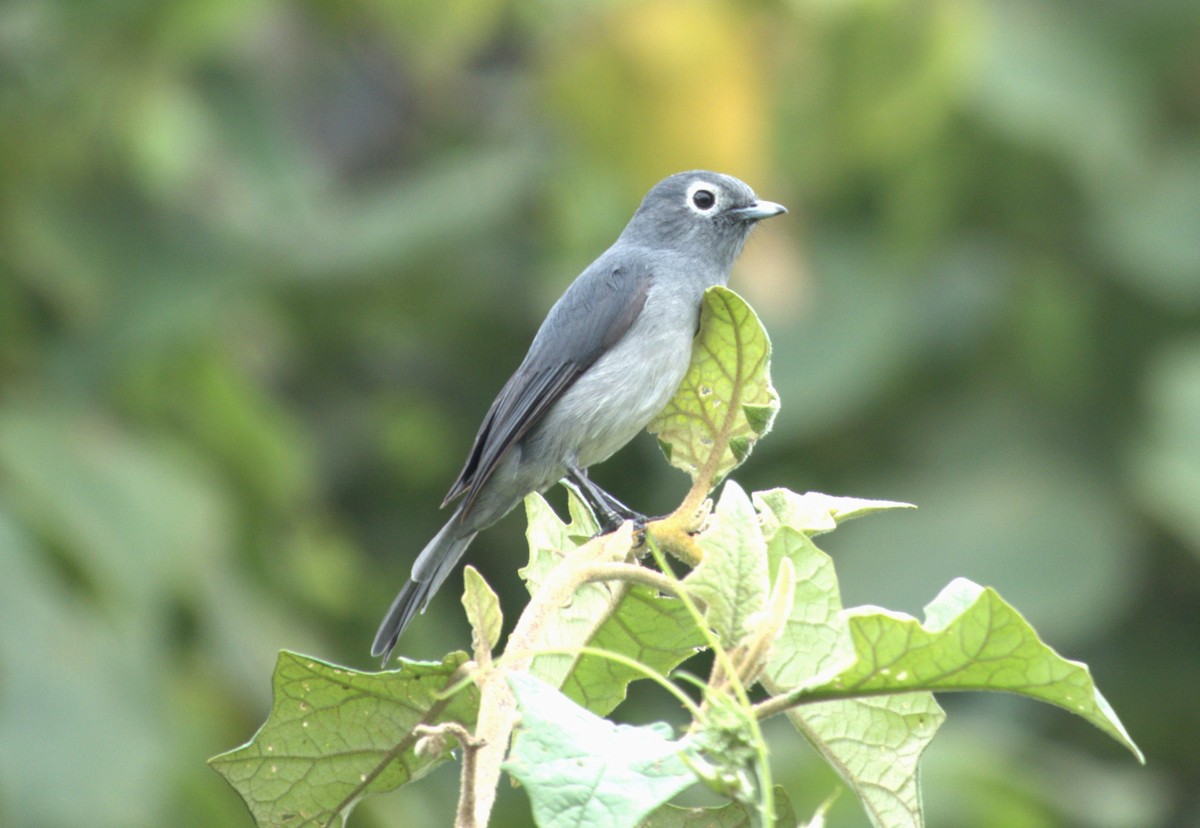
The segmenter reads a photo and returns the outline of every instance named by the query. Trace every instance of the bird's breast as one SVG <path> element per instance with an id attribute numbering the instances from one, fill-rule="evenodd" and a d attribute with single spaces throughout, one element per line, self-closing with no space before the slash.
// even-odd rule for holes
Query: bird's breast
<path id="1" fill-rule="evenodd" d="M 656 296 L 652 293 L 641 313 L 624 336 L 578 379 L 548 414 L 543 436 L 559 444 L 558 450 L 567 461 L 585 467 L 604 460 L 631 440 L 662 410 L 678 388 L 689 365 L 694 332 L 698 321 L 699 302 L 680 301 L 681 297 Z"/>

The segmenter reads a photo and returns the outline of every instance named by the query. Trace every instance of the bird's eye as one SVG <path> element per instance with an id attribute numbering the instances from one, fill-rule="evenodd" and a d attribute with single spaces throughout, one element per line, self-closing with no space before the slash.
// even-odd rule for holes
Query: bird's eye
<path id="1" fill-rule="evenodd" d="M 712 208 L 716 201 L 716 196 L 710 191 L 705 189 L 701 189 L 692 194 L 692 202 L 695 207 L 702 211 L 706 211 Z"/>

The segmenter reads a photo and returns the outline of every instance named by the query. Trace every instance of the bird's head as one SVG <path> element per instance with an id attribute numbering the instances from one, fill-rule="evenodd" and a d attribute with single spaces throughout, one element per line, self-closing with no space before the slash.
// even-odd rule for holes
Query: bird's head
<path id="1" fill-rule="evenodd" d="M 738 255 L 750 231 L 757 221 L 787 212 L 782 205 L 760 199 L 748 185 L 734 177 L 704 170 L 694 170 L 673 175 L 659 182 L 647 194 L 622 235 L 627 241 L 655 249 L 666 249 L 697 255 L 729 266 Z"/>

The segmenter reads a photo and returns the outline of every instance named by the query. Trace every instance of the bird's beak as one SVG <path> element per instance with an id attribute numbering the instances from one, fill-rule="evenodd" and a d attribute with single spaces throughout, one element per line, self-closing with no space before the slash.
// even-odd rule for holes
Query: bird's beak
<path id="1" fill-rule="evenodd" d="M 758 200 L 748 206 L 731 210 L 730 214 L 742 221 L 757 221 L 788 212 L 787 209 L 781 204 L 763 200 Z"/>

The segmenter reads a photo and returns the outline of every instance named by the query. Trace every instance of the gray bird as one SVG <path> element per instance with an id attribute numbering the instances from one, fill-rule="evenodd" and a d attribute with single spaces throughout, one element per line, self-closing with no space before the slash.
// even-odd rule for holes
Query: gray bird
<path id="1" fill-rule="evenodd" d="M 371 653 L 387 662 L 402 631 L 446 579 L 477 533 L 499 520 L 532 492 L 540 492 L 565 479 L 590 505 L 607 532 L 626 519 L 644 519 L 587 479 L 585 469 L 604 460 L 633 439 L 672 398 L 688 368 L 704 290 L 724 283 L 755 222 L 787 211 L 783 206 L 759 199 L 750 187 L 736 178 L 708 171 L 689 171 L 670 176 L 652 187 L 615 243 L 581 273 L 551 309 L 520 366 L 499 393 L 483 421 L 465 465 L 443 501 L 443 507 L 461 496 L 448 521 L 416 558 L 410 578 L 391 605 L 375 637 Z"/>

